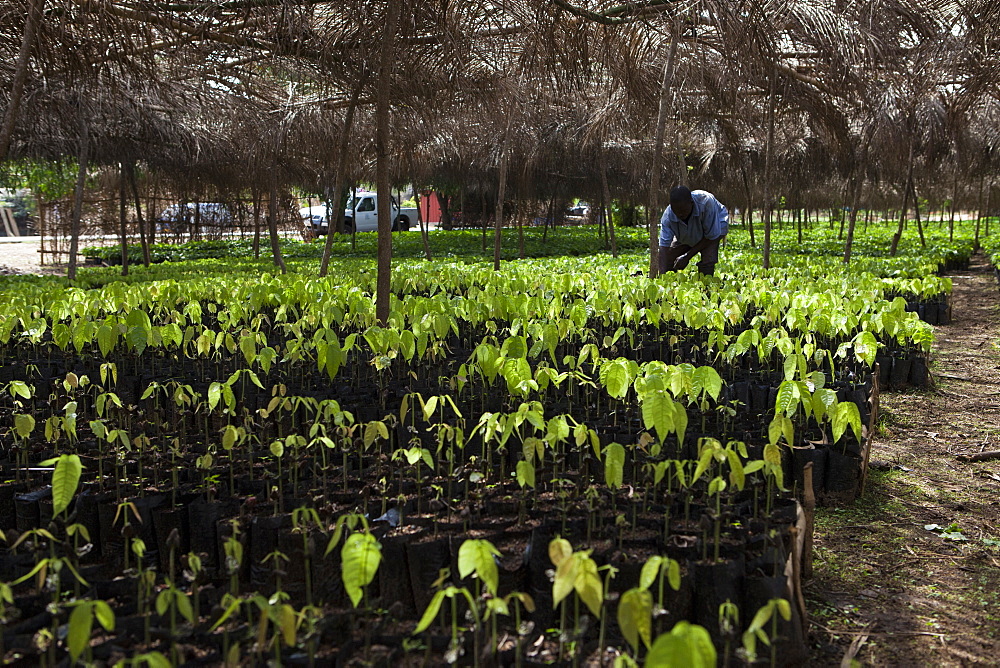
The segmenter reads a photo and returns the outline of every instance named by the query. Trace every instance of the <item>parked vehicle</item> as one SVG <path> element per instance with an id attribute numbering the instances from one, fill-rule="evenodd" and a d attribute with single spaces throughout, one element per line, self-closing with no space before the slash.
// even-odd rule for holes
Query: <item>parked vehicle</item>
<path id="1" fill-rule="evenodd" d="M 160 230 L 169 232 L 184 229 L 197 223 L 201 228 L 228 229 L 233 227 L 234 218 L 228 206 L 222 203 L 189 202 L 185 204 L 174 204 L 167 207 L 157 218 L 157 226 Z"/>
<path id="2" fill-rule="evenodd" d="M 359 192 L 356 196 L 350 198 L 341 218 L 341 230 L 346 233 L 356 232 L 376 231 L 378 227 L 377 211 L 378 207 L 378 194 L 371 192 Z M 329 229 L 330 216 L 325 204 L 300 209 L 300 215 L 306 228 L 317 234 L 326 234 Z M 407 231 L 417 219 L 417 209 L 412 207 L 400 208 L 393 196 L 391 205 L 392 231 Z"/>

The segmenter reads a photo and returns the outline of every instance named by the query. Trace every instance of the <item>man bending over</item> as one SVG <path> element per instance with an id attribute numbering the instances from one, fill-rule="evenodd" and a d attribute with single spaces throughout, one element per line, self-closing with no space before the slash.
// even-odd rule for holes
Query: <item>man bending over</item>
<path id="1" fill-rule="evenodd" d="M 699 190 L 692 191 L 683 185 L 672 189 L 670 193 L 670 204 L 661 217 L 659 241 L 659 273 L 683 270 L 694 256 L 700 254 L 700 260 L 697 265 L 699 272 L 705 275 L 713 275 L 718 260 L 720 243 L 728 231 L 728 210 L 710 192 Z"/>

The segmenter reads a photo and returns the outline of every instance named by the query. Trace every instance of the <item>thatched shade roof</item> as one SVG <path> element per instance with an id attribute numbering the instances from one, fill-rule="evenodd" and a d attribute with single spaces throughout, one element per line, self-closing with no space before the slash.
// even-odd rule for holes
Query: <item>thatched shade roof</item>
<path id="1" fill-rule="evenodd" d="M 863 163 L 867 175 L 888 182 L 900 180 L 912 142 L 914 158 L 925 169 L 995 170 L 997 139 L 997 51 L 979 47 L 998 42 L 995 2 L 946 3 L 893 0 L 865 3 L 806 0 L 759 3 L 574 0 L 513 2 L 393 0 L 402 4 L 391 79 L 392 180 L 425 184 L 495 184 L 500 154 L 509 150 L 514 173 L 538 195 L 559 191 L 589 196 L 600 190 L 599 155 L 605 155 L 613 193 L 633 192 L 647 184 L 664 71 L 671 67 L 663 178 L 669 182 L 689 165 L 694 184 L 745 194 L 760 188 L 772 109 L 775 125 L 771 153 L 776 175 L 795 174 L 797 183 L 836 188 Z M 93 163 L 139 162 L 180 189 L 263 189 L 277 182 L 319 193 L 334 179 L 347 108 L 356 106 L 346 177 L 354 182 L 374 179 L 374 102 L 385 0 L 243 0 L 171 2 L 145 0 L 10 0 L 0 3 L 0 18 L 9 38 L 0 41 L 0 108 L 16 116 L 6 157 L 53 159 L 78 154 L 85 126 Z"/>

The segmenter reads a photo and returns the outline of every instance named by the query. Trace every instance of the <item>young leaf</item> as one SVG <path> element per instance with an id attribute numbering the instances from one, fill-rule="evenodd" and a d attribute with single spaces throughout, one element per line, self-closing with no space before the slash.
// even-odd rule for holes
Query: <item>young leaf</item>
<path id="1" fill-rule="evenodd" d="M 464 578 L 475 572 L 491 594 L 496 596 L 499 582 L 498 569 L 494 558 L 502 555 L 490 541 L 480 539 L 470 539 L 463 542 L 459 550 L 458 557 L 459 576 Z"/>
<path id="2" fill-rule="evenodd" d="M 18 414 L 14 416 L 15 431 L 21 439 L 26 439 L 34 429 L 36 424 L 34 417 L 28 414 Z"/>
<path id="3" fill-rule="evenodd" d="M 625 457 L 625 450 L 619 443 L 611 443 L 605 449 L 605 480 L 607 485 L 613 489 L 617 489 L 621 487 L 623 483 L 623 477 Z"/>
<path id="4" fill-rule="evenodd" d="M 715 668 L 717 661 L 717 653 L 707 630 L 702 626 L 691 624 L 683 620 L 678 622 L 670 632 L 660 635 L 653 644 L 646 658 L 645 666 L 660 668 Z"/>
<path id="5" fill-rule="evenodd" d="M 67 640 L 68 649 L 74 662 L 78 660 L 90 641 L 93 624 L 93 615 L 90 602 L 82 601 L 75 606 L 70 616 Z"/>
<path id="6" fill-rule="evenodd" d="M 635 652 L 639 651 L 639 639 L 649 648 L 651 637 L 652 595 L 644 588 L 632 588 L 624 593 L 619 602 L 617 613 L 617 620 L 622 633 Z"/>
<path id="7" fill-rule="evenodd" d="M 223 430 L 222 445 L 224 450 L 229 451 L 233 448 L 236 442 L 238 434 L 237 428 L 233 425 L 229 424 Z"/>
<path id="8" fill-rule="evenodd" d="M 658 555 L 653 555 L 643 565 L 640 575 L 639 586 L 644 589 L 648 589 L 655 582 L 658 575 L 663 564 L 664 558 Z"/>
<path id="9" fill-rule="evenodd" d="M 430 397 L 427 401 L 423 403 L 422 410 L 425 421 L 430 422 L 437 407 L 439 399 L 437 395 Z"/>
<path id="10" fill-rule="evenodd" d="M 208 401 L 210 410 L 214 410 L 220 401 L 222 390 L 222 384 L 216 381 L 210 384 L 208 392 Z"/>
<path id="11" fill-rule="evenodd" d="M 436 618 L 442 602 L 446 595 L 447 590 L 439 590 L 431 600 L 424 612 L 413 634 L 421 633 L 426 630 Z"/>
<path id="12" fill-rule="evenodd" d="M 357 607 L 363 596 L 362 588 L 371 583 L 380 564 L 381 560 L 380 546 L 377 540 L 369 533 L 356 532 L 350 535 L 346 540 L 341 552 L 342 563 L 341 568 L 344 585 L 353 605 Z"/>
<path id="13" fill-rule="evenodd" d="M 53 517 L 57 516 L 67 508 L 76 492 L 82 472 L 83 467 L 79 456 L 75 454 L 70 455 L 64 454 L 59 457 L 48 460 L 41 464 L 46 465 L 55 464 L 52 480 Z"/>
<path id="14" fill-rule="evenodd" d="M 516 467 L 516 480 L 521 488 L 528 487 L 535 488 L 536 484 L 535 479 L 535 468 L 533 464 L 526 460 L 518 460 Z"/>
<path id="15" fill-rule="evenodd" d="M 550 542 L 548 549 L 548 553 L 551 561 L 557 567 L 561 565 L 565 560 L 571 556 L 573 552 L 572 547 L 568 540 L 557 537 Z"/>

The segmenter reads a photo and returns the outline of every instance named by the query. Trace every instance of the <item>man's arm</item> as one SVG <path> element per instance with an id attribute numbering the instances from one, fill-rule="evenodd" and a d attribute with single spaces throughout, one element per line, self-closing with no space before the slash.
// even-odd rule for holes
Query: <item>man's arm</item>
<path id="1" fill-rule="evenodd" d="M 673 231 L 670 227 L 669 222 L 669 217 L 671 210 L 668 205 L 661 216 L 660 223 L 659 246 L 661 247 L 669 247 L 673 241 L 674 235 Z"/>
<path id="2" fill-rule="evenodd" d="M 692 247 L 688 252 L 681 256 L 683 258 L 689 260 L 713 243 L 719 239 L 710 239 L 705 237 Z"/>
<path id="3" fill-rule="evenodd" d="M 704 236 L 701 241 L 694 245 L 687 253 L 680 255 L 674 263 L 674 269 L 678 271 L 683 270 L 688 264 L 692 258 L 710 245 L 719 239 L 710 239 Z M 665 263 L 666 259 L 661 252 L 661 271 L 667 271 L 662 267 Z"/>
<path id="4" fill-rule="evenodd" d="M 712 195 L 708 193 L 704 205 L 705 210 L 703 221 L 703 237 L 712 241 L 719 239 L 727 235 L 728 230 L 728 209 Z"/>

